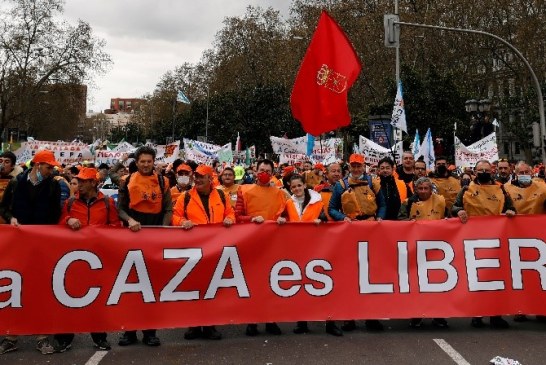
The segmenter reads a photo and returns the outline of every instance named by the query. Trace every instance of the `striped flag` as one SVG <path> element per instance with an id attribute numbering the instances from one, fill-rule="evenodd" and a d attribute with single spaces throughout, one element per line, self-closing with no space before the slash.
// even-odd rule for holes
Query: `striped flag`
<path id="1" fill-rule="evenodd" d="M 391 121 L 392 126 L 401 130 L 407 133 L 407 128 L 406 117 L 405 113 L 403 96 L 402 87 L 402 82 L 400 81 L 398 85 Z"/>

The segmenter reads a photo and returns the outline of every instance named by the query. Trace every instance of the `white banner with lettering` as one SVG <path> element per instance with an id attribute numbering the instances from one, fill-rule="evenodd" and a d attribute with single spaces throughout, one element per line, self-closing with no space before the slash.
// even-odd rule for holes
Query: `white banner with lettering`
<path id="1" fill-rule="evenodd" d="M 402 143 L 401 141 L 397 143 L 393 151 L 380 145 L 365 137 L 359 135 L 359 152 L 365 156 L 365 162 L 370 165 L 376 165 L 382 158 L 387 157 L 393 159 L 393 153 L 396 164 L 401 164 L 402 147 Z"/>
<path id="2" fill-rule="evenodd" d="M 469 146 L 466 146 L 455 136 L 455 162 L 457 167 L 474 167 L 477 161 L 484 160 L 491 162 L 497 161 L 499 159 L 498 152 L 498 147 L 496 141 L 496 133 L 493 133 Z"/>
<path id="3" fill-rule="evenodd" d="M 183 138 L 185 158 L 188 160 L 192 160 L 198 163 L 209 164 L 210 166 L 215 159 L 221 162 L 232 162 L 233 158 L 231 143 L 221 146 L 189 139 Z"/>
<path id="4" fill-rule="evenodd" d="M 321 141 L 317 139 L 315 141 L 313 150 L 310 156 L 306 156 L 307 146 L 307 136 L 291 139 L 281 138 L 272 136 L 270 138 L 272 145 L 273 153 L 279 154 L 279 162 L 291 164 L 308 160 L 314 163 L 321 163 L 325 165 L 336 162 L 342 159 L 343 149 L 343 143 L 341 138 L 331 138 Z"/>
<path id="5" fill-rule="evenodd" d="M 63 142 L 41 141 L 35 140 L 33 141 L 23 142 L 20 148 L 14 152 L 17 158 L 17 163 L 23 163 L 33 158 L 37 151 L 45 149 L 50 150 L 54 153 L 56 160 L 60 163 L 66 165 L 70 165 L 83 162 L 84 160 L 88 160 L 92 161 L 94 156 L 92 154 L 88 145 L 81 142 Z"/>

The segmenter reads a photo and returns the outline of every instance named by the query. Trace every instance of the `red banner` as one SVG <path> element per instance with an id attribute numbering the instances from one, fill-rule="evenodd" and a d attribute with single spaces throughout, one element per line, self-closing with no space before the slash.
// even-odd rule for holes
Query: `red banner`
<path id="1" fill-rule="evenodd" d="M 136 233 L 124 229 L 87 227 L 75 233 L 65 226 L 0 226 L 0 333 L 20 334 L 107 331 L 148 328 L 170 328 L 203 325 L 307 320 L 474 316 L 524 313 L 546 315 L 546 249 L 545 216 L 519 216 L 514 218 L 498 217 L 471 218 L 468 224 L 461 224 L 457 219 L 421 222 L 371 222 L 331 223 L 318 226 L 301 222 L 279 226 L 274 223 L 238 225 L 228 228 L 216 225 L 199 226 L 189 231 L 172 228 L 146 228 Z"/>

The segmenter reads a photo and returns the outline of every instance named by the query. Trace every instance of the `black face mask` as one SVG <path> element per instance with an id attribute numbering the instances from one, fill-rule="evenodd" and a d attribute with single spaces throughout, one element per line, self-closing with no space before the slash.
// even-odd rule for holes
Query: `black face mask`
<path id="1" fill-rule="evenodd" d="M 509 179 L 509 177 L 505 177 L 505 176 L 498 175 L 498 180 L 503 183 L 507 183 Z"/>
<path id="2" fill-rule="evenodd" d="M 478 182 L 482 184 L 487 183 L 491 181 L 491 174 L 486 172 L 480 172 L 477 174 L 477 178 Z"/>
<path id="3" fill-rule="evenodd" d="M 446 166 L 444 165 L 440 165 L 437 167 L 437 171 L 438 175 L 443 176 L 447 174 L 447 170 L 448 171 Z"/>

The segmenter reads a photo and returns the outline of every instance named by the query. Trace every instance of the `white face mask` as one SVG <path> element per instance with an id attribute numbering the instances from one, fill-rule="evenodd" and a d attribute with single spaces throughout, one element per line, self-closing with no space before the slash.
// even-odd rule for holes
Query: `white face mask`
<path id="1" fill-rule="evenodd" d="M 519 175 L 517 176 L 518 182 L 519 182 L 524 185 L 530 185 L 532 181 L 532 176 L 530 175 Z"/>
<path id="2" fill-rule="evenodd" d="M 180 185 L 185 185 L 189 184 L 190 178 L 189 176 L 178 176 L 177 179 L 177 183 Z"/>

